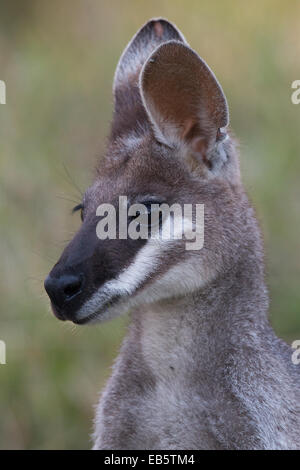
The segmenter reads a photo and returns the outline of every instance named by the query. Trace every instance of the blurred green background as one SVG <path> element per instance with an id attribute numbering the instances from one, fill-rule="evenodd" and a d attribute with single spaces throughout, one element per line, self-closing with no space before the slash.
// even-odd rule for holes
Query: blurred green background
<path id="1" fill-rule="evenodd" d="M 232 126 L 240 140 L 242 169 L 247 190 L 256 207 L 266 242 L 267 278 L 271 296 L 271 319 L 276 332 L 288 341 L 300 338 L 300 220 L 299 215 L 300 193 L 299 179 L 300 169 L 300 107 L 291 103 L 291 82 L 300 78 L 300 5 L 299 1 L 180 1 L 74 0 L 0 1 L 0 77 L 7 85 L 7 105 L 0 105 L 0 199 L 1 231 L 0 338 L 7 344 L 7 365 L 0 365 L 0 448 L 89 448 L 93 415 L 99 392 L 107 378 L 126 326 L 127 318 L 121 318 L 107 324 L 90 327 L 77 327 L 59 322 L 51 314 L 43 287 L 43 279 L 80 223 L 78 214 L 71 217 L 70 210 L 81 199 L 77 186 L 83 191 L 91 180 L 94 166 L 103 153 L 112 110 L 111 84 L 115 66 L 123 49 L 136 31 L 151 16 L 164 16 L 176 23 L 192 46 L 211 66 L 222 83 L 230 105 Z"/>

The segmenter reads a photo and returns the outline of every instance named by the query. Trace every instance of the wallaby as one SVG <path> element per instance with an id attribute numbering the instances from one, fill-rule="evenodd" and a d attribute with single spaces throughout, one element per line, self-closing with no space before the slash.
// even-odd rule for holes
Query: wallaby
<path id="1" fill-rule="evenodd" d="M 94 449 L 300 449 L 300 367 L 292 363 L 292 349 L 275 335 L 268 321 L 268 293 L 265 285 L 263 243 L 255 215 L 242 185 L 235 141 L 228 129 L 229 117 L 227 102 L 220 85 L 210 68 L 190 47 L 176 27 L 164 19 L 153 19 L 139 30 L 121 56 L 114 78 L 114 111 L 111 130 L 105 155 L 100 162 L 93 185 L 87 190 L 80 206 L 83 224 L 45 281 L 45 287 L 50 297 L 54 313 L 61 319 L 80 324 L 106 320 L 126 312 L 130 313 L 130 326 L 111 376 L 100 400 L 95 420 Z M 156 239 L 100 239 L 96 234 L 97 206 L 108 202 L 118 209 L 119 195 L 126 195 L 130 203 L 145 203 L 152 211 L 150 203 L 204 204 L 204 243 L 201 250 L 187 250 L 183 239 L 164 240 Z"/>

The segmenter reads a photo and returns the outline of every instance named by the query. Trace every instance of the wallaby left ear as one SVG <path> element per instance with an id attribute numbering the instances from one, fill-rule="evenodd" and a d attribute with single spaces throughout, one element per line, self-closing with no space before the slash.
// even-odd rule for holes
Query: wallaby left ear
<path id="1" fill-rule="evenodd" d="M 217 142 L 222 140 L 226 135 L 226 127 L 229 122 L 229 116 L 227 102 L 221 87 L 213 73 L 203 60 L 186 44 L 176 41 L 170 41 L 158 47 L 149 58 L 142 69 L 140 76 L 140 90 L 144 105 L 153 124 L 157 139 L 166 145 L 173 146 L 184 144 L 188 146 L 189 151 L 205 161 L 209 159 L 210 152 L 214 149 Z"/>

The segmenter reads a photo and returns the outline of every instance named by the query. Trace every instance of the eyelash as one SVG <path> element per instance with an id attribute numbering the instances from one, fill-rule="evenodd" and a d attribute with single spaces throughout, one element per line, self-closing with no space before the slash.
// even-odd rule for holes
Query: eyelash
<path id="1" fill-rule="evenodd" d="M 80 211 L 81 222 L 82 220 L 83 222 L 83 211 L 84 207 L 83 204 L 79 204 L 72 209 L 72 213 L 74 213 L 78 211 Z"/>

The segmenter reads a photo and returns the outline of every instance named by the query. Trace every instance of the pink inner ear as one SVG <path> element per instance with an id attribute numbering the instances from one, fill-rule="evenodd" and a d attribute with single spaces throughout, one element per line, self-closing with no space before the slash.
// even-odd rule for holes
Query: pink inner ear
<path id="1" fill-rule="evenodd" d="M 140 78 L 140 89 L 145 107 L 154 126 L 156 135 L 163 137 L 163 141 L 171 145 L 177 145 L 183 142 L 193 147 L 193 151 L 203 154 L 210 151 L 215 144 L 218 130 L 228 125 L 228 111 L 226 99 L 218 82 L 213 73 L 202 59 L 186 44 L 175 41 L 170 41 L 159 46 L 149 58 L 143 68 Z M 221 132 L 217 136 L 221 138 Z"/>
<path id="2" fill-rule="evenodd" d="M 193 140 L 191 143 L 192 151 L 204 157 L 206 153 L 208 144 L 206 138 L 202 137 L 198 137 L 194 139 Z"/>
<path id="3" fill-rule="evenodd" d="M 188 135 L 196 123 L 192 118 L 190 118 L 185 121 L 181 136 L 182 140 L 186 139 Z"/>
<path id="4" fill-rule="evenodd" d="M 160 21 L 156 21 L 154 24 L 154 29 L 156 34 L 160 39 L 163 35 L 164 31 L 164 29 L 161 22 Z"/>

